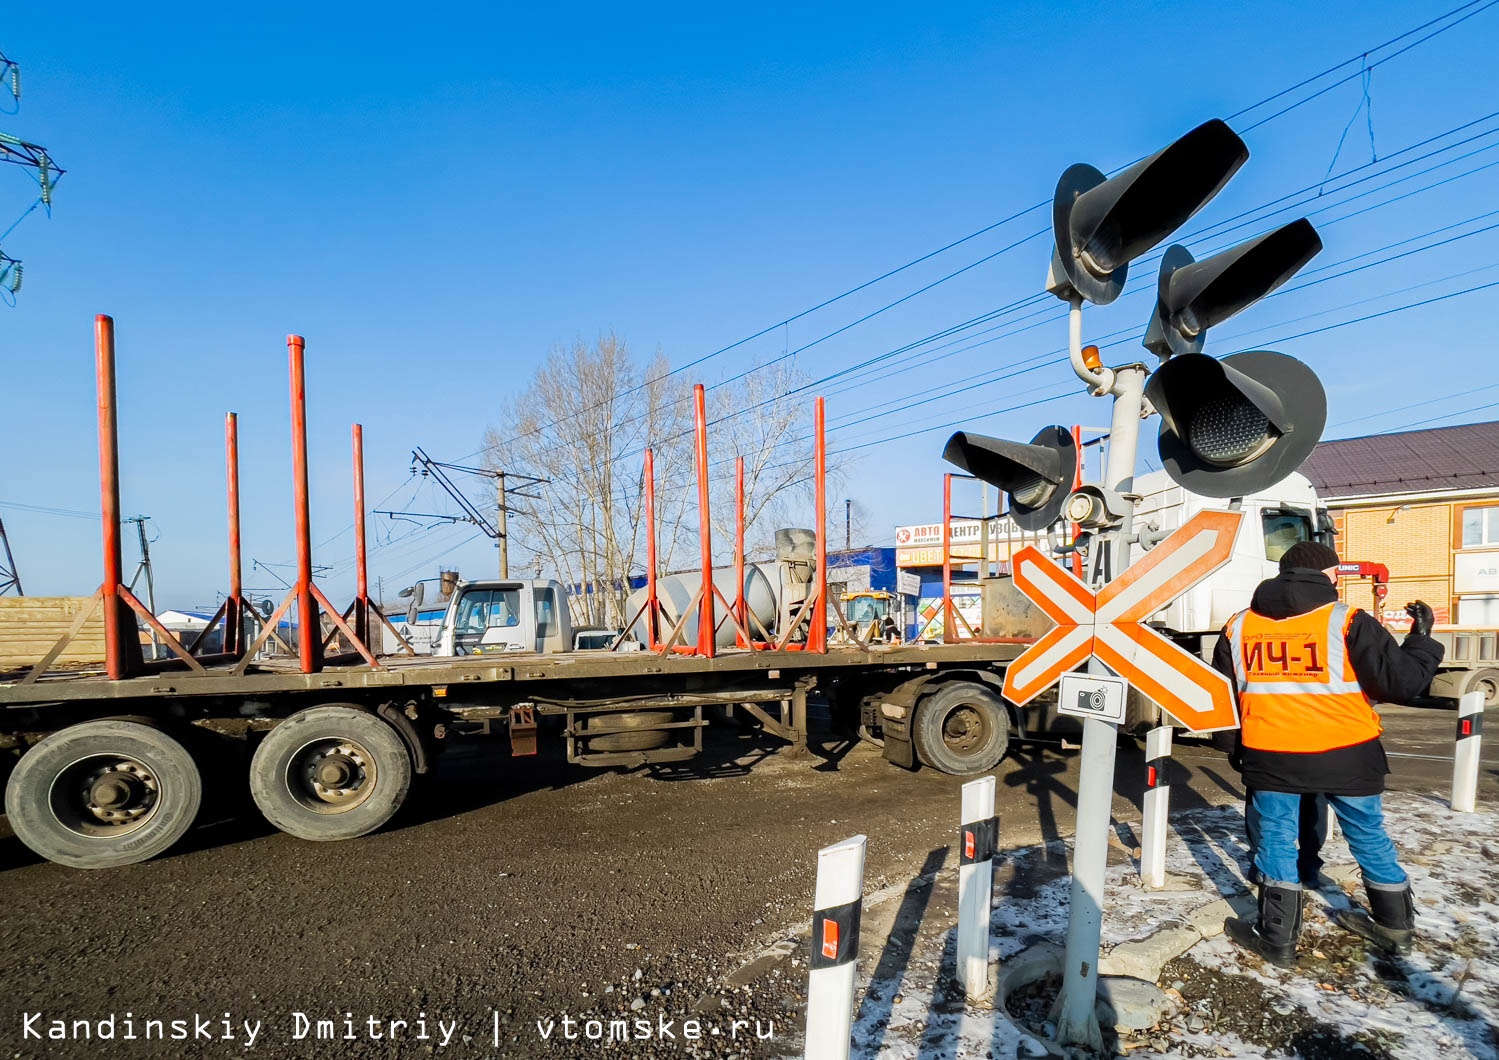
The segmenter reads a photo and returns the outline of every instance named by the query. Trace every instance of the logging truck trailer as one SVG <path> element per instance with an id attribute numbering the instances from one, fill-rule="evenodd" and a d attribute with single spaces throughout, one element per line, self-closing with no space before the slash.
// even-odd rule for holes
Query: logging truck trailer
<path id="1" fill-rule="evenodd" d="M 51 672 L 32 681 L 0 682 L 0 744 L 9 762 L 4 801 L 11 827 L 29 848 L 50 860 L 85 868 L 125 865 L 163 853 L 191 828 L 206 792 L 232 795 L 246 784 L 267 821 L 308 841 L 349 839 L 378 829 L 400 809 L 415 776 L 430 773 L 441 750 L 458 740 L 476 737 L 500 741 L 511 756 L 536 755 L 542 740 L 562 741 L 569 764 L 612 767 L 686 761 L 703 750 L 703 729 L 730 707 L 799 751 L 806 747 L 808 700 L 820 700 L 851 728 L 878 715 L 887 759 L 909 767 L 921 762 L 950 773 L 978 773 L 997 765 L 1024 718 L 1000 697 L 1004 664 L 1021 649 L 1006 645 L 845 645 L 818 651 L 727 649 L 710 658 L 682 653 L 589 651 L 439 659 L 413 657 L 299 673 L 295 663 L 146 674 L 114 680 L 97 673 Z"/>
<path id="2" fill-rule="evenodd" d="M 355 598 L 341 613 L 312 579 L 303 338 L 288 336 L 297 575 L 289 594 L 268 617 L 248 604 L 241 585 L 237 418 L 225 417 L 229 576 L 223 605 L 203 633 L 222 627 L 222 649 L 210 655 L 168 632 L 122 581 L 114 321 L 100 315 L 95 332 L 103 581 L 63 635 L 30 665 L 0 673 L 0 765 L 10 826 L 23 843 L 47 859 L 78 867 L 109 867 L 145 860 L 170 848 L 193 825 L 207 793 L 248 789 L 267 821 L 310 841 L 348 839 L 379 829 L 401 808 L 415 776 L 431 772 L 440 750 L 461 737 L 500 738 L 513 756 L 535 755 L 543 739 L 561 739 L 568 763 L 607 768 L 683 761 L 702 752 L 704 728 L 727 708 L 748 716 L 799 751 L 807 744 L 808 699 L 819 698 L 850 731 L 880 732 L 886 758 L 910 768 L 920 762 L 957 775 L 987 771 L 999 762 L 1022 719 L 1000 698 L 1004 669 L 1026 642 L 897 645 L 871 643 L 852 630 L 844 643 L 829 643 L 829 610 L 841 618 L 841 605 L 827 596 L 824 406 L 815 400 L 812 459 L 816 529 L 778 535 L 778 617 L 771 623 L 753 604 L 767 573 L 745 564 L 742 459 L 737 470 L 737 528 L 732 569 L 715 571 L 707 503 L 707 419 L 704 387 L 694 389 L 701 562 L 696 581 L 656 584 L 653 455 L 646 450 L 643 473 L 648 585 L 626 628 L 643 632 L 634 651 L 571 650 L 540 637 L 515 645 L 489 631 L 489 610 L 469 654 L 444 657 L 378 654 L 372 646 L 394 627 L 369 598 L 365 548 L 362 427 L 353 425 Z M 56 666 L 66 648 L 93 619 L 103 626 L 104 666 L 91 670 Z M 171 657 L 148 661 L 141 658 L 139 622 L 149 626 Z M 277 660 L 259 658 L 269 640 L 285 650 Z M 278 635 L 295 612 L 294 646 Z M 553 599 L 553 620 L 566 604 Z"/>

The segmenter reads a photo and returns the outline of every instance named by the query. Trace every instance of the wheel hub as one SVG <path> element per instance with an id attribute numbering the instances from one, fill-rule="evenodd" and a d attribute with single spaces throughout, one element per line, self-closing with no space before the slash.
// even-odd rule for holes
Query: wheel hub
<path id="1" fill-rule="evenodd" d="M 156 804 L 159 789 L 155 777 L 145 765 L 132 759 L 110 759 L 96 765 L 79 777 L 77 806 L 82 820 L 109 826 L 132 826 L 149 814 Z"/>
<path id="2" fill-rule="evenodd" d="M 950 748 L 965 752 L 970 751 L 983 741 L 984 735 L 984 722 L 978 711 L 971 707 L 961 706 L 951 711 L 943 721 L 943 738 Z"/>
<path id="3" fill-rule="evenodd" d="M 367 799 L 375 787 L 375 768 L 371 754 L 359 744 L 346 740 L 321 740 L 304 747 L 298 755 L 291 776 L 300 782 L 301 791 L 294 793 L 303 804 L 320 812 L 338 812 L 349 809 Z"/>

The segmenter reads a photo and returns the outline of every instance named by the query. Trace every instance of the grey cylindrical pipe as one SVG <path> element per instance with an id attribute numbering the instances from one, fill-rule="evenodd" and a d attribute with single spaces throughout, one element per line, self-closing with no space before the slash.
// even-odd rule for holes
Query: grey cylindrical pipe
<path id="1" fill-rule="evenodd" d="M 749 610 L 761 625 L 747 622 L 752 637 L 760 638 L 760 626 L 769 631 L 775 631 L 777 615 L 776 570 L 773 565 L 758 565 L 745 568 L 745 597 Z M 663 612 L 659 635 L 664 639 L 687 608 L 701 584 L 701 575 L 697 573 L 682 573 L 657 579 L 657 593 Z M 719 648 L 735 644 L 736 628 L 721 602 L 714 602 L 717 625 L 715 643 Z M 713 571 L 713 581 L 726 601 L 732 604 L 737 595 L 733 568 L 718 568 Z M 684 628 L 680 643 L 695 644 L 697 639 L 698 611 L 694 607 Z M 627 602 L 626 614 L 634 615 L 644 604 L 647 592 L 642 588 L 632 593 Z M 631 637 L 644 643 L 647 639 L 644 615 L 628 631 Z"/>

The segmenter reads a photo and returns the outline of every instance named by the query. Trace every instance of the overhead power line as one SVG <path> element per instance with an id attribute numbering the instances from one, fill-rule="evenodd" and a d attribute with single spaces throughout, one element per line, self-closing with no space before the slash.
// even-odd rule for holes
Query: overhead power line
<path id="1" fill-rule="evenodd" d="M 1273 121 L 1363 73 L 1404 54 L 1495 5 L 1499 0 L 1470 0 L 1436 17 L 1425 21 L 1377 45 L 1361 51 L 1319 73 L 1269 95 L 1232 114 L 1230 120 L 1247 115 L 1257 109 L 1318 82 L 1355 62 L 1361 64 L 1360 70 L 1323 87 L 1240 130 L 1244 133 Z M 628 396 L 664 378 L 689 370 L 828 307 L 1049 205 L 1049 200 L 1042 200 L 874 277 L 733 342 L 679 365 L 659 376 L 649 378 L 621 396 Z M 1000 252 L 985 257 L 874 311 L 801 347 L 798 352 L 848 330 L 909 300 L 1043 234 L 1044 230 L 1018 240 Z M 506 440 L 507 444 L 558 425 L 562 418 L 528 430 Z M 1434 27 L 1439 27 L 1387 55 L 1372 56 Z M 569 413 L 564 418 L 578 417 L 601 406 L 596 405 Z M 785 359 L 789 354 L 784 354 L 750 370 L 750 372 Z M 485 451 L 483 447 L 459 459 L 468 459 Z"/>

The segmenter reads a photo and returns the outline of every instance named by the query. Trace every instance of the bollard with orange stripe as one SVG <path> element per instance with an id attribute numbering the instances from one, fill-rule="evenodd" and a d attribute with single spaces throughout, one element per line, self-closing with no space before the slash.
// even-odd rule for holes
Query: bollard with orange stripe
<path id="1" fill-rule="evenodd" d="M 1481 690 L 1463 695 L 1460 699 L 1454 759 L 1454 769 L 1450 807 L 1456 812 L 1473 812 L 1476 807 L 1476 793 L 1480 759 L 1481 739 L 1485 694 Z"/>
<path id="2" fill-rule="evenodd" d="M 847 1060 L 850 1052 L 862 895 L 863 873 L 867 840 L 862 834 L 819 850 L 815 896 L 808 994 L 805 1056 L 810 1060 Z"/>
<path id="3" fill-rule="evenodd" d="M 1165 884 L 1165 852 L 1169 809 L 1170 787 L 1168 768 L 1171 758 L 1173 731 L 1172 726 L 1164 725 L 1148 731 L 1146 742 L 1146 788 L 1143 799 L 1143 814 L 1141 848 L 1141 884 L 1148 888 L 1162 888 Z"/>
<path id="4" fill-rule="evenodd" d="M 959 982 L 970 1000 L 982 999 L 993 992 L 988 966 L 993 882 L 993 858 L 997 850 L 998 818 L 995 814 L 996 780 L 992 775 L 964 784 L 962 790 L 960 837 L 959 900 L 956 970 Z"/>

